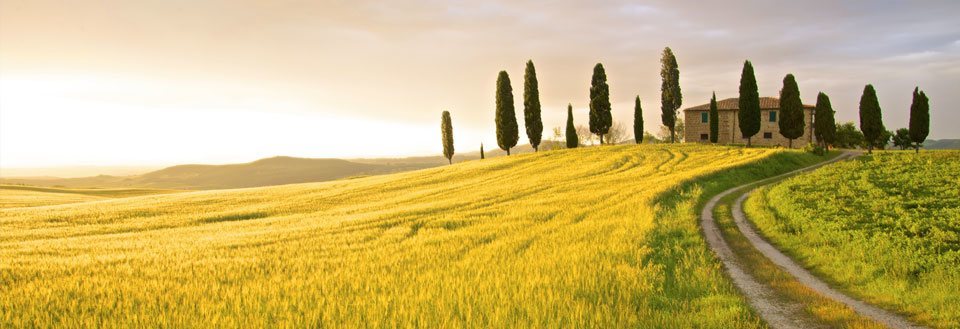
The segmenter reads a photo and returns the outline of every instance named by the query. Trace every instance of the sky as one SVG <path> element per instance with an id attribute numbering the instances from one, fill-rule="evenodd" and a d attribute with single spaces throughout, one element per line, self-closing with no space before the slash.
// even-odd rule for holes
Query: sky
<path id="1" fill-rule="evenodd" d="M 960 1 L 512 1 L 322 1 L 156 0 L 92 1 L 0 0 L 0 168 L 89 165 L 159 165 L 245 162 L 276 155 L 307 157 L 385 157 L 441 154 L 440 112 L 451 111 L 456 149 L 461 152 L 495 148 L 494 95 L 497 73 L 504 69 L 511 75 L 521 133 L 519 145 L 528 142 L 522 127 L 522 81 L 525 61 L 534 60 L 539 80 L 545 138 L 552 138 L 551 128 L 564 125 L 566 104 L 573 104 L 576 123 L 586 125 L 590 74 L 598 61 L 606 67 L 615 121 L 631 125 L 634 97 L 641 97 L 646 131 L 657 132 L 660 126 L 659 61 L 663 47 L 671 47 L 679 63 L 684 108 L 706 103 L 713 91 L 719 99 L 736 97 L 744 59 L 753 62 L 762 96 L 777 96 L 787 73 L 796 75 L 804 103 L 814 104 L 819 91 L 830 95 L 839 122 L 856 121 L 860 94 L 868 82 L 876 87 L 887 129 L 906 127 L 913 87 L 918 86 L 931 98 L 931 139 L 960 138 L 960 5 Z"/>

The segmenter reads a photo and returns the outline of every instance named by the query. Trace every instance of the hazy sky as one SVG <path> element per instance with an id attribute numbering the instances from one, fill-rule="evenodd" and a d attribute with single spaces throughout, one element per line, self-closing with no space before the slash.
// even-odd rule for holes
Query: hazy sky
<path id="1" fill-rule="evenodd" d="M 521 131 L 520 144 L 527 143 L 522 126 L 522 79 L 525 60 L 532 59 L 538 70 L 545 134 L 564 123 L 566 103 L 574 104 L 576 121 L 585 125 L 591 69 L 599 61 L 607 68 L 615 121 L 632 123 L 632 99 L 638 94 L 642 100 L 647 131 L 659 129 L 659 58 L 663 47 L 670 46 L 678 57 L 685 107 L 706 103 L 714 90 L 719 98 L 736 97 L 742 62 L 753 60 L 762 96 L 777 96 L 784 74 L 795 73 L 804 103 L 814 104 L 819 90 L 830 94 L 839 121 L 856 121 L 859 97 L 866 83 L 876 86 L 888 130 L 906 126 L 912 87 L 923 88 L 931 99 L 931 139 L 960 137 L 960 1 L 652 1 L 640 3 L 621 1 L 180 1 L 88 1 L 0 0 L 0 166 L 123 165 L 243 162 L 274 155 L 310 157 L 366 157 L 440 154 L 440 112 L 451 110 L 457 151 L 476 150 L 481 142 L 495 149 L 494 94 L 497 71 L 508 70 L 512 79 Z"/>

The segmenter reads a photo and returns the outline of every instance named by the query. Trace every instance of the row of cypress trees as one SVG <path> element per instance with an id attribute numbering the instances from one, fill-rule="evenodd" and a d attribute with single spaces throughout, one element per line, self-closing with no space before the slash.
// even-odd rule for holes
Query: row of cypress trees
<path id="1" fill-rule="evenodd" d="M 758 88 L 752 63 L 748 60 L 744 63 L 739 87 L 738 116 L 740 132 L 750 146 L 752 137 L 760 131 L 761 120 Z M 792 147 L 792 141 L 802 136 L 806 127 L 803 115 L 803 107 L 797 82 L 793 74 L 787 74 L 783 80 L 783 86 L 780 92 L 780 118 L 778 122 L 780 134 L 789 140 L 789 146 Z M 867 143 L 868 152 L 872 152 L 872 148 L 879 143 L 882 136 L 886 131 L 883 125 L 881 111 L 874 86 L 867 84 L 860 101 L 860 126 Z M 821 91 L 817 98 L 814 121 L 814 135 L 822 147 L 827 147 L 835 141 L 836 133 L 835 112 L 832 108 L 829 97 Z M 919 88 L 915 88 L 913 100 L 910 111 L 910 137 L 917 151 L 929 132 L 929 100 Z M 719 129 L 718 124 L 719 118 L 715 93 L 710 101 L 710 142 L 717 143 Z"/>
<path id="2" fill-rule="evenodd" d="M 510 155 L 510 149 L 515 146 L 519 138 L 518 127 L 515 117 L 512 88 L 509 76 L 506 71 L 500 71 L 497 79 L 496 92 L 495 123 L 498 146 Z M 589 126 L 591 133 L 597 134 L 603 145 L 603 136 L 608 133 L 612 123 L 611 107 L 609 99 L 609 90 L 605 70 L 601 63 L 597 63 L 594 67 L 589 94 L 590 99 Z M 530 145 L 538 152 L 541 141 L 543 129 L 537 77 L 535 67 L 532 60 L 527 62 L 524 77 L 524 122 Z M 568 115 L 566 128 L 567 148 L 577 147 L 579 143 L 572 117 L 572 105 L 568 104 Z"/>
<path id="3" fill-rule="evenodd" d="M 753 66 L 748 59 L 744 64 L 740 79 L 738 104 L 739 108 L 738 115 L 739 128 L 743 138 L 747 139 L 747 146 L 751 145 L 752 137 L 759 133 L 761 126 L 761 112 L 758 87 Z M 780 92 L 780 103 L 778 124 L 781 135 L 789 140 L 788 145 L 792 148 L 792 141 L 802 136 L 806 128 L 803 113 L 803 106 L 800 96 L 799 87 L 793 74 L 787 74 L 783 80 L 783 87 Z M 715 93 L 711 99 L 710 112 L 710 138 L 711 142 L 717 143 L 719 113 L 718 115 L 716 107 L 716 98 Z"/>
<path id="4" fill-rule="evenodd" d="M 495 125 L 498 146 L 510 155 L 510 149 L 517 145 L 519 137 L 511 82 L 507 71 L 499 71 L 496 83 Z M 752 138 L 761 130 L 761 114 L 758 87 L 752 62 L 745 60 L 739 86 L 738 117 L 740 131 L 750 147 Z M 671 49 L 667 47 L 663 51 L 661 59 L 661 123 L 669 129 L 672 143 L 676 141 L 675 134 L 677 112 L 682 104 L 682 94 L 679 82 L 679 70 L 677 60 Z M 609 87 L 604 67 L 600 62 L 594 66 L 589 93 L 589 128 L 591 133 L 598 135 L 601 144 L 612 125 L 611 104 L 609 100 Z M 780 91 L 779 128 L 781 135 L 788 139 L 790 148 L 793 140 L 802 136 L 806 128 L 798 84 L 793 74 L 787 74 L 783 80 L 783 87 Z M 538 152 L 541 141 L 543 129 L 538 79 L 533 61 L 528 59 L 524 74 L 524 122 L 530 145 Z M 875 90 L 872 85 L 866 85 L 860 101 L 860 118 L 861 128 L 870 153 L 885 131 Z M 821 91 L 817 98 L 814 122 L 814 134 L 821 146 L 827 147 L 836 140 L 835 112 L 827 95 Z M 915 88 L 910 113 L 909 135 L 917 150 L 929 133 L 929 100 L 923 91 Z M 444 155 L 451 163 L 454 151 L 450 113 L 443 110 L 441 127 Z M 718 143 L 719 117 L 715 92 L 711 97 L 709 110 L 710 142 Z M 574 148 L 580 145 L 573 120 L 572 105 L 568 103 L 566 129 L 566 147 Z M 643 143 L 643 122 L 641 102 L 637 95 L 634 108 L 634 134 L 636 143 Z M 485 157 L 481 143 L 481 158 Z"/>

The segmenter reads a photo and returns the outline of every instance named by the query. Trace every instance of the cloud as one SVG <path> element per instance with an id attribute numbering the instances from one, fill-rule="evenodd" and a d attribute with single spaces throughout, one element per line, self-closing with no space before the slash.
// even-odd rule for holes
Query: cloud
<path id="1" fill-rule="evenodd" d="M 891 56 L 883 59 L 882 61 L 904 62 L 921 61 L 927 61 L 936 58 L 943 53 L 936 51 L 925 50 L 923 51 L 913 52 L 904 54 Z"/>

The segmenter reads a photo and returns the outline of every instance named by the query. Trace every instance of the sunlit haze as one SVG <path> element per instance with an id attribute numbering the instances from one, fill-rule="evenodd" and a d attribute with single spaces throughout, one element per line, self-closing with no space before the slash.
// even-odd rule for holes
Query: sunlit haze
<path id="1" fill-rule="evenodd" d="M 923 88 L 931 100 L 930 139 L 960 138 L 960 92 L 960 1 L 850 1 L 728 2 L 716 3 L 661 1 L 634 3 L 615 1 L 568 2 L 482 1 L 40 1 L 0 0 L 0 168 L 84 165 L 157 165 L 243 162 L 276 155 L 307 157 L 384 157 L 440 154 L 440 111 L 451 111 L 457 152 L 495 148 L 494 93 L 497 71 L 507 70 L 512 78 L 518 114 L 522 112 L 523 64 L 530 58 L 537 65 L 546 138 L 565 121 L 565 104 L 572 103 L 578 123 L 586 124 L 591 67 L 602 61 L 609 77 L 614 121 L 632 123 L 632 99 L 638 94 L 642 100 L 647 131 L 656 132 L 660 127 L 659 60 L 663 47 L 671 46 L 679 61 L 684 108 L 706 103 L 714 90 L 719 98 L 736 97 L 742 62 L 750 58 L 756 69 L 761 96 L 777 96 L 784 74 L 795 73 L 804 103 L 814 104 L 819 90 L 831 95 L 838 122 L 856 121 L 859 98 L 865 84 L 875 84 L 887 129 L 906 127 L 913 86 Z M 527 143 L 521 126 L 520 144 Z"/>

